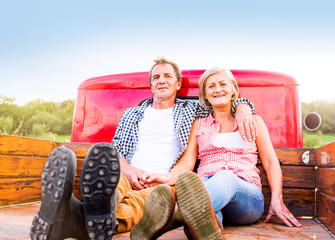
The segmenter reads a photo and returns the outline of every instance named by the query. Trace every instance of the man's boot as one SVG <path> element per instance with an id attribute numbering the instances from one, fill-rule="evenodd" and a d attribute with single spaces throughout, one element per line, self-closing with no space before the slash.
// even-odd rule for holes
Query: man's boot
<path id="1" fill-rule="evenodd" d="M 113 201 L 118 196 L 114 193 L 118 183 L 120 175 L 120 170 L 119 161 L 116 149 L 112 144 L 106 143 L 97 143 L 91 147 L 86 157 L 82 170 L 80 181 L 80 188 L 83 200 L 86 226 L 89 238 L 101 240 L 112 239 L 113 234 L 117 224 L 115 216 L 116 213 L 117 201 Z"/>
<path id="2" fill-rule="evenodd" d="M 176 183 L 176 196 L 179 209 L 193 237 L 198 240 L 217 239 L 224 239 L 223 234 L 219 226 L 216 221 L 216 216 L 213 209 L 209 195 L 206 188 L 199 177 L 195 173 L 191 172 L 188 172 L 181 174 Z"/>
<path id="3" fill-rule="evenodd" d="M 62 147 L 58 147 L 52 152 L 44 166 L 41 178 L 42 200 L 40 210 L 35 216 L 32 223 L 30 235 L 32 239 L 62 240 L 65 238 L 79 236 L 83 239 L 87 238 L 86 230 L 84 225 L 83 216 L 83 211 L 82 204 L 72 195 L 76 165 L 76 158 L 74 153 L 69 149 L 63 146 Z"/>
<path id="4" fill-rule="evenodd" d="M 144 211 L 143 216 L 137 224 L 132 228 L 130 235 L 131 240 L 145 240 L 156 239 L 165 232 L 177 228 L 170 222 L 173 218 L 175 207 L 175 195 L 173 191 L 170 186 L 166 185 L 158 185 L 149 195 L 146 199 L 144 207 Z M 168 230 L 166 229 L 171 228 Z"/>

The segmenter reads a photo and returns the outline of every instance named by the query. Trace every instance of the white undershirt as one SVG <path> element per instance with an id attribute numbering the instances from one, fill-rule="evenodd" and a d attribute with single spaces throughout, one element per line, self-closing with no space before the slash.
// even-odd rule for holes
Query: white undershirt
<path id="1" fill-rule="evenodd" d="M 244 146 L 244 142 L 242 138 L 239 133 L 240 132 L 233 132 L 229 133 L 218 133 L 215 139 L 213 144 L 217 147 L 224 147 L 228 149 L 237 148 L 243 148 Z"/>
<path id="2" fill-rule="evenodd" d="M 161 173 L 168 174 L 174 161 L 177 157 L 181 148 L 180 143 L 174 129 L 173 114 L 173 108 L 165 109 L 156 109 L 151 107 L 147 107 L 144 113 L 144 117 L 139 124 L 139 140 L 133 157 L 131 161 L 131 165 L 151 173 Z"/>

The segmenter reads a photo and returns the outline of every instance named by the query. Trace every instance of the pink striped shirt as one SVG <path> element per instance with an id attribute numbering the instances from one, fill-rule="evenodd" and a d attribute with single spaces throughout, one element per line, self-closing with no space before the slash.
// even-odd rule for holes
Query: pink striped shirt
<path id="1" fill-rule="evenodd" d="M 245 140 L 243 148 L 234 148 L 228 149 L 224 147 L 217 147 L 213 144 L 216 137 L 220 130 L 220 123 L 213 118 L 211 113 L 208 117 L 199 119 L 199 125 L 197 133 L 198 151 L 199 151 L 198 158 L 200 162 L 197 172 L 199 177 L 206 177 L 211 176 L 220 170 L 229 170 L 239 177 L 249 182 L 257 185 L 261 190 L 261 183 L 258 169 L 256 167 L 258 156 L 257 149 L 255 141 L 249 142 Z"/>

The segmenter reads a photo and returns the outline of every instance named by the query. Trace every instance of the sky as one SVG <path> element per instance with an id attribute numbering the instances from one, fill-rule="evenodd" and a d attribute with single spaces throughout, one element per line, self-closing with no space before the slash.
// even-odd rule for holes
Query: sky
<path id="1" fill-rule="evenodd" d="M 15 99 L 14 104 L 23 105 L 33 100 L 40 99 L 44 101 L 62 101 L 76 98 L 77 89 L 81 82 L 92 77 L 121 73 L 148 71 L 157 57 L 162 56 L 175 61 L 183 69 L 204 69 L 214 66 L 222 66 L 234 69 L 250 69 L 271 71 L 285 73 L 294 77 L 299 85 L 300 101 L 307 102 L 318 100 L 335 101 L 335 75 L 332 71 L 335 67 L 335 0 L 236 0 L 232 1 L 220 0 L 168 0 L 115 1 L 111 0 L 56 0 L 0 0 L 0 94 Z"/>

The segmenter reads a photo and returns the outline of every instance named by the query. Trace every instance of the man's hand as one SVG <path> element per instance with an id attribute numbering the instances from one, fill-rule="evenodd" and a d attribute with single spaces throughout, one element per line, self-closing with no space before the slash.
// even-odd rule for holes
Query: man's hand
<path id="1" fill-rule="evenodd" d="M 146 185 L 146 180 L 152 175 L 145 171 L 134 167 L 129 164 L 124 158 L 120 158 L 121 172 L 127 177 L 131 184 L 133 189 L 136 190 L 140 190 L 149 186 Z"/>
<path id="2" fill-rule="evenodd" d="M 235 123 L 234 132 L 238 127 L 239 131 L 239 132 L 243 139 L 247 138 L 248 141 L 252 141 L 255 140 L 257 135 L 258 135 L 256 123 L 253 117 L 251 112 L 251 108 L 248 105 L 244 104 L 239 104 L 236 106 Z"/>
<path id="3" fill-rule="evenodd" d="M 145 171 L 131 166 L 126 172 L 123 172 L 123 174 L 127 177 L 131 184 L 133 189 L 136 190 L 141 190 L 148 187 L 146 183 L 148 177 L 149 179 L 150 175 L 149 173 Z"/>
<path id="4" fill-rule="evenodd" d="M 146 185 L 150 187 L 156 186 L 162 184 L 167 184 L 170 180 L 170 176 L 166 174 L 154 173 L 146 180 Z"/>

